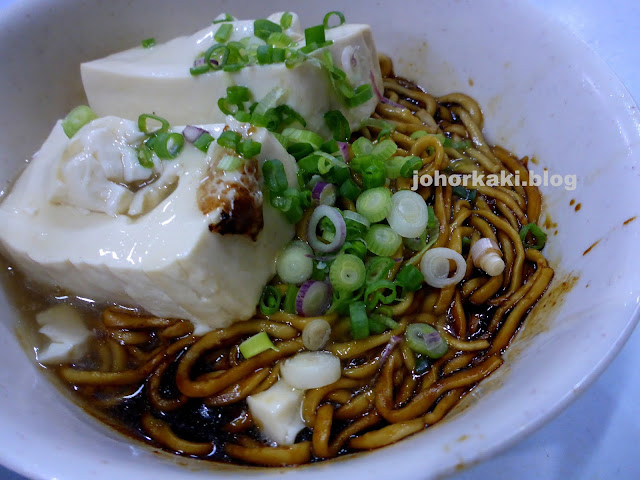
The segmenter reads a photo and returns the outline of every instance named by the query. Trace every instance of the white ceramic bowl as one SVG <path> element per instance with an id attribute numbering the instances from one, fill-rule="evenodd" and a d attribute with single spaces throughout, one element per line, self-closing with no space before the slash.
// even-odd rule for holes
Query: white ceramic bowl
<path id="1" fill-rule="evenodd" d="M 39 478 L 152 478 L 156 479 L 249 477 L 272 478 L 385 478 L 424 478 L 442 475 L 495 453 L 546 422 L 581 392 L 609 363 L 636 323 L 640 283 L 638 242 L 640 221 L 630 220 L 640 213 L 635 194 L 638 189 L 640 121 L 635 105 L 617 79 L 592 52 L 542 14 L 522 2 L 497 0 L 437 2 L 416 0 L 394 1 L 308 2 L 194 1 L 182 6 L 166 0 L 100 1 L 17 1 L 0 17 L 0 90 L 3 100 L 0 106 L 3 186 L 13 178 L 44 138 L 54 121 L 82 100 L 78 63 L 134 45 L 150 35 L 162 40 L 200 28 L 221 11 L 228 10 L 239 17 L 254 18 L 279 10 L 297 10 L 305 24 L 317 23 L 328 10 L 342 9 L 350 21 L 372 24 L 379 50 L 394 57 L 397 73 L 413 79 L 436 94 L 461 90 L 474 96 L 484 108 L 488 138 L 519 153 L 536 155 L 538 173 L 547 168 L 550 174 L 578 175 L 577 189 L 543 187 L 545 212 L 550 215 L 550 236 L 546 252 L 557 272 L 550 295 L 536 308 L 508 352 L 505 365 L 473 391 L 445 421 L 398 444 L 372 453 L 290 470 L 237 469 L 181 460 L 130 441 L 86 416 L 43 377 L 15 338 L 16 313 L 1 294 L 0 317 L 0 462 L 28 476 Z"/>

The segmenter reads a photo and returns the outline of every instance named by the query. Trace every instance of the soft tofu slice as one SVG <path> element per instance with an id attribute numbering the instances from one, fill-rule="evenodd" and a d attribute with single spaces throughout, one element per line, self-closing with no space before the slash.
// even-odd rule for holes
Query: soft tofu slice
<path id="1" fill-rule="evenodd" d="M 348 108 L 341 103 L 333 89 L 327 74 L 316 62 L 307 61 L 290 70 L 283 64 L 249 66 L 232 73 L 218 71 L 192 77 L 189 71 L 195 58 L 214 43 L 213 37 L 219 25 L 214 25 L 187 37 L 181 37 L 149 49 L 138 47 L 82 64 L 81 71 L 84 88 L 90 105 L 98 115 L 112 115 L 133 119 L 143 112 L 154 112 L 166 118 L 173 124 L 224 122 L 224 115 L 216 105 L 219 98 L 226 96 L 226 87 L 234 85 L 248 86 L 257 102 L 275 87 L 282 87 L 287 93 L 279 100 L 279 104 L 286 103 L 300 113 L 307 122 L 307 128 L 326 136 L 330 133 L 325 125 L 323 115 L 329 110 L 340 109 L 354 130 L 358 129 L 363 121 L 371 115 L 377 104 L 376 97 L 355 108 Z M 371 82 L 371 72 L 379 90 L 383 88 L 373 35 L 368 25 L 345 24 L 326 31 L 326 38 L 334 42 L 329 48 L 335 65 L 345 71 L 354 87 Z M 235 21 L 233 41 L 253 33 L 253 21 Z M 302 34 L 297 15 L 288 32 L 291 36 L 301 38 Z M 281 13 L 268 17 L 278 23 Z M 321 49 L 311 55 L 320 56 Z"/>
<path id="2" fill-rule="evenodd" d="M 301 416 L 301 408 L 304 397 L 304 390 L 297 389 L 280 380 L 267 390 L 247 398 L 247 402 L 252 416 L 261 432 L 270 440 L 275 442 L 279 445 L 291 445 L 295 443 L 296 435 L 306 426 Z"/>
<path id="3" fill-rule="evenodd" d="M 51 307 L 46 310 L 41 312 L 36 315 L 36 321 L 41 327 L 38 331 L 50 340 L 48 345 L 37 350 L 37 359 L 40 363 L 47 364 L 58 364 L 63 362 L 72 360 L 73 356 L 91 335 L 91 331 L 86 327 L 82 317 L 79 312 L 72 307 L 67 305 L 62 304 Z"/>
<path id="4" fill-rule="evenodd" d="M 254 241 L 249 235 L 212 233 L 209 228 L 221 221 L 221 210 L 214 205 L 205 216 L 199 206 L 199 190 L 204 179 L 219 174 L 213 166 L 225 151 L 214 142 L 206 155 L 188 143 L 176 160 L 161 162 L 176 179 L 168 194 L 153 195 L 141 214 L 110 214 L 59 200 L 63 180 L 56 176 L 73 154 L 79 154 L 76 147 L 66 149 L 75 142 L 68 140 L 59 121 L 0 207 L 0 248 L 34 282 L 60 287 L 74 294 L 101 301 L 141 307 L 153 315 L 193 320 L 200 332 L 227 326 L 234 321 L 248 318 L 253 314 L 263 286 L 275 273 L 275 259 L 280 250 L 293 237 L 294 229 L 281 214 L 268 205 L 263 205 L 264 226 Z M 296 185 L 297 166 L 275 138 L 265 129 L 234 127 L 263 145 L 258 163 L 275 157 L 284 163 L 290 185 Z M 135 122 L 119 119 L 121 127 L 113 130 L 115 142 L 123 142 L 123 130 L 136 131 Z M 219 136 L 225 125 L 204 125 L 214 137 Z M 127 157 L 118 155 L 113 159 L 116 163 Z M 90 150 L 96 146 L 90 143 L 82 147 Z M 98 175 L 98 182 L 104 182 L 104 176 Z M 153 183 L 134 194 L 139 195 Z M 92 129 L 93 122 L 82 128 Z M 95 125 L 105 125 L 97 119 Z"/>

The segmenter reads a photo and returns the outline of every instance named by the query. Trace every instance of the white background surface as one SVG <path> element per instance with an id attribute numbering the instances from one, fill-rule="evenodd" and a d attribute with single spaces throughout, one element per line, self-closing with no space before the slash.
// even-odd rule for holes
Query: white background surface
<path id="1" fill-rule="evenodd" d="M 640 479 L 640 330 L 636 330 L 619 356 L 599 379 L 561 415 L 540 430 L 493 459 L 467 469 L 454 476 L 451 480 L 491 479 L 496 480 L 509 479 L 534 480 L 614 479 L 619 480 Z M 568 29 L 585 42 L 603 58 L 626 86 L 636 101 L 640 102 L 640 2 L 633 0 L 605 2 L 598 0 L 530 0 L 559 20 Z M 20 480 L 22 477 L 0 467 L 0 480 Z M 0 0 L 1 8 L 16 0 Z"/>

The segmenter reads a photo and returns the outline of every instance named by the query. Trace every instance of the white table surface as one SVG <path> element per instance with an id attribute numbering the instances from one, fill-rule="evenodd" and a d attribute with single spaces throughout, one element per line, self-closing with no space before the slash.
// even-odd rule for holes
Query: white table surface
<path id="1" fill-rule="evenodd" d="M 600 378 L 580 397 L 554 420 L 527 438 L 496 457 L 458 473 L 450 480 L 492 479 L 547 480 L 612 480 L 640 479 L 640 329 L 637 329 L 620 354 Z M 640 2 L 636 0 L 616 0 L 606 3 L 601 0 L 529 0 L 560 20 L 565 26 L 603 58 L 622 81 L 635 99 L 640 103 Z M 0 467 L 0 480 L 23 480 L 22 476 Z M 0 0 L 0 9 L 12 2 L 18 0 Z"/>

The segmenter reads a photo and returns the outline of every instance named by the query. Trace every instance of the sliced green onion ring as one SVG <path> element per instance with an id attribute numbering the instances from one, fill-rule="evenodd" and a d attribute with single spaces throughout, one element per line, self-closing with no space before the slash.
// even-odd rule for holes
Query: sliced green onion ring
<path id="1" fill-rule="evenodd" d="M 357 198 L 356 207 L 357 212 L 365 217 L 372 223 L 376 223 L 386 218 L 392 208 L 391 193 L 387 188 L 381 187 L 373 188 L 365 191 Z"/>
<path id="2" fill-rule="evenodd" d="M 271 349 L 277 351 L 279 350 L 274 345 L 266 332 L 261 332 L 243 341 L 239 346 L 240 352 L 245 359 L 249 359 L 267 350 Z"/>
<path id="3" fill-rule="evenodd" d="M 364 285 L 365 279 L 365 267 L 363 261 L 357 256 L 349 254 L 339 254 L 332 264 L 329 273 L 329 278 L 334 289 L 344 291 L 352 292 Z"/>
<path id="4" fill-rule="evenodd" d="M 313 272 L 314 263 L 312 258 L 313 252 L 310 246 L 301 241 L 294 241 L 287 246 L 278 256 L 276 262 L 276 271 L 281 280 L 286 283 L 299 285 L 310 279 Z"/>
<path id="5" fill-rule="evenodd" d="M 409 190 L 401 190 L 392 195 L 392 207 L 387 217 L 388 222 L 391 228 L 402 237 L 409 238 L 419 237 L 426 229 L 429 217 L 429 212 L 425 200 L 416 192 Z"/>
<path id="6" fill-rule="evenodd" d="M 358 301 L 360 302 L 354 302 L 349 305 L 350 324 L 351 328 L 352 336 L 355 340 L 366 338 L 370 335 L 369 327 L 369 323 L 366 311 L 366 306 L 364 302 Z"/>
<path id="7" fill-rule="evenodd" d="M 521 228 L 519 235 L 522 241 L 525 248 L 532 248 L 538 250 L 543 249 L 546 243 L 547 238 L 547 234 L 541 229 L 535 223 L 531 222 Z M 526 241 L 527 234 L 531 234 L 535 239 L 537 243 L 531 244 Z"/>
<path id="8" fill-rule="evenodd" d="M 379 280 L 386 278 L 389 272 L 395 263 L 393 259 L 385 256 L 377 256 L 372 258 L 367 262 L 366 271 L 366 283 L 369 284 L 376 282 Z"/>
<path id="9" fill-rule="evenodd" d="M 370 251 L 376 255 L 383 256 L 389 256 L 394 254 L 402 244 L 402 239 L 393 229 L 385 225 L 377 224 L 372 226 L 366 234 L 364 238 L 365 243 Z"/>
<path id="10" fill-rule="evenodd" d="M 463 256 L 457 252 L 448 248 L 440 247 L 427 250 L 424 254 L 420 263 L 420 268 L 425 278 L 426 283 L 435 288 L 442 288 L 459 283 L 463 279 L 466 272 L 466 262 Z M 454 261 L 456 266 L 455 272 L 450 277 L 450 260 Z"/>
<path id="11" fill-rule="evenodd" d="M 85 105 L 80 105 L 70 111 L 62 122 L 62 127 L 67 137 L 72 138 L 82 127 L 98 117 L 92 109 Z"/>
<path id="12" fill-rule="evenodd" d="M 323 21 L 323 27 L 326 29 L 334 28 L 338 26 L 340 26 L 344 24 L 346 20 L 344 15 L 342 12 L 338 11 L 330 11 L 324 16 Z M 332 16 L 337 16 L 340 22 L 336 25 L 330 26 L 329 23 Z"/>
<path id="13" fill-rule="evenodd" d="M 308 241 L 314 251 L 322 253 L 330 253 L 338 250 L 344 243 L 346 236 L 346 225 L 344 219 L 337 208 L 326 205 L 319 205 L 313 212 L 310 218 L 307 232 L 308 236 Z M 332 241 L 328 243 L 324 243 L 318 239 L 316 231 L 318 225 L 323 218 L 327 218 L 334 225 L 336 233 Z"/>
<path id="14" fill-rule="evenodd" d="M 405 334 L 405 338 L 410 349 L 419 354 L 425 355 L 433 359 L 441 358 L 448 350 L 448 344 L 442 338 L 438 331 L 428 324 L 420 323 L 415 323 L 408 326 Z"/>
<path id="15" fill-rule="evenodd" d="M 153 143 L 153 149 L 158 157 L 163 160 L 168 160 L 175 159 L 182 150 L 184 146 L 184 136 L 179 133 L 174 133 L 162 132 L 157 134 Z"/>
<path id="16" fill-rule="evenodd" d="M 266 285 L 262 293 L 259 303 L 259 308 L 261 312 L 265 315 L 271 315 L 279 310 L 282 297 L 279 291 L 274 286 Z"/>
<path id="17" fill-rule="evenodd" d="M 156 133 L 167 132 L 170 126 L 169 122 L 165 119 L 156 115 L 150 114 L 143 114 L 138 117 L 138 127 L 140 131 L 146 134 L 152 134 Z M 150 121 L 160 123 L 160 125 L 154 129 L 150 124 Z"/>

